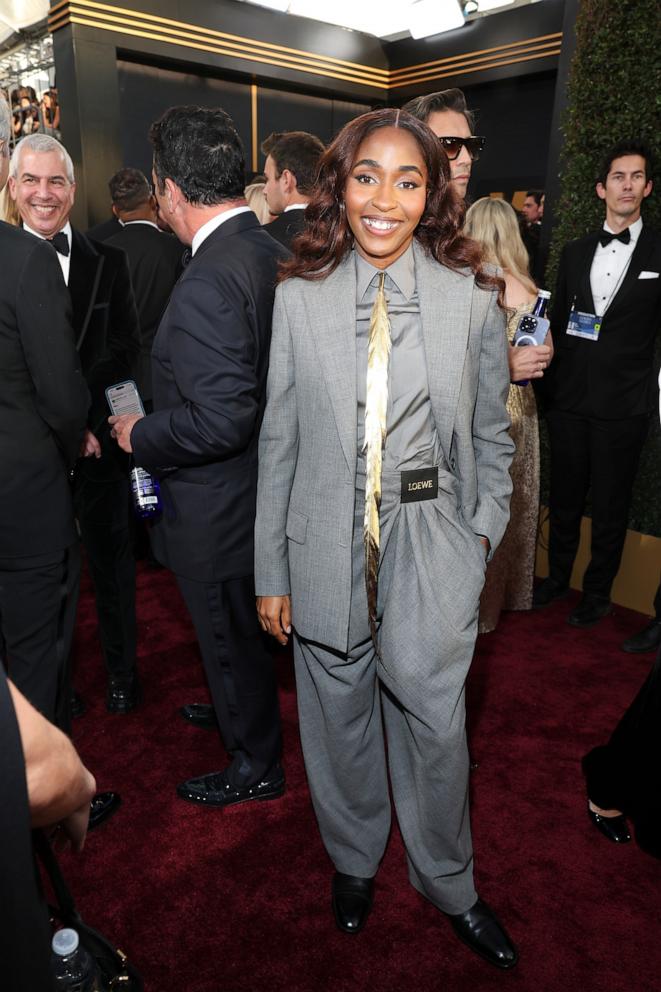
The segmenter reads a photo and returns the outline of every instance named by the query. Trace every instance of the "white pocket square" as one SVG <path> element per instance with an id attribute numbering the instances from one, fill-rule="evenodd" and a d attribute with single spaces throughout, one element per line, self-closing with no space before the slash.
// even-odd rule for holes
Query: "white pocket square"
<path id="1" fill-rule="evenodd" d="M 659 279 L 659 273 L 650 271 L 641 271 L 638 278 L 641 279 Z"/>

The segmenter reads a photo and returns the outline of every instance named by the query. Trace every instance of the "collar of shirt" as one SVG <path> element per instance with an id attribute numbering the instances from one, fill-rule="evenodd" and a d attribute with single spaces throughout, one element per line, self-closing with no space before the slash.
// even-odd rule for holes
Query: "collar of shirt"
<path id="1" fill-rule="evenodd" d="M 251 212 L 251 208 L 247 206 L 242 206 L 236 207 L 216 215 L 199 228 L 193 238 L 191 246 L 191 253 L 193 257 L 205 239 L 215 231 L 221 225 L 232 218 L 246 212 Z"/>
<path id="2" fill-rule="evenodd" d="M 283 212 L 284 213 L 294 210 L 303 210 L 307 208 L 308 203 L 297 203 L 286 206 Z"/>
<path id="3" fill-rule="evenodd" d="M 357 302 L 361 303 L 368 288 L 372 283 L 376 275 L 384 271 L 406 301 L 413 297 L 416 287 L 414 258 L 412 245 L 410 245 L 404 253 L 394 262 L 384 270 L 378 269 L 372 265 L 355 250 L 357 297 Z"/>
<path id="4" fill-rule="evenodd" d="M 631 250 L 639 238 L 643 225 L 642 217 L 639 217 L 637 221 L 631 225 L 628 229 L 630 233 L 630 241 L 628 246 L 624 245 L 620 241 L 619 244 L 623 247 L 629 247 Z M 605 221 L 603 225 L 603 230 L 614 235 L 615 233 Z M 609 249 L 610 245 L 605 247 Z"/>
<path id="5" fill-rule="evenodd" d="M 71 251 L 72 241 L 72 232 L 70 222 L 67 221 L 66 225 L 62 228 L 60 232 L 54 232 L 57 233 L 64 233 L 67 238 L 69 246 L 69 251 Z M 43 235 L 34 230 L 24 223 L 23 225 L 24 229 L 33 235 L 43 240 L 49 240 Z"/>
<path id="6" fill-rule="evenodd" d="M 124 227 L 140 224 L 150 226 L 160 231 L 157 224 L 151 221 L 144 219 L 140 219 L 132 221 L 122 222 Z"/>

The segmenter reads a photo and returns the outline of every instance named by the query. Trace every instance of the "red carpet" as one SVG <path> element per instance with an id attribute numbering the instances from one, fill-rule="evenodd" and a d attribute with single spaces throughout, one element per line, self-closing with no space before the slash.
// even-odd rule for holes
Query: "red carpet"
<path id="1" fill-rule="evenodd" d="M 217 812 L 178 801 L 173 787 L 182 779 L 222 767 L 223 758 L 216 734 L 186 726 L 175 713 L 181 703 L 208 699 L 194 636 L 171 575 L 142 569 L 139 576 L 140 663 L 146 703 L 129 717 L 107 715 L 103 702 L 104 682 L 93 606 L 88 586 L 80 599 L 76 681 L 89 709 L 75 724 L 75 742 L 101 788 L 119 790 L 124 804 L 114 817 L 91 836 L 81 857 L 66 856 L 64 865 L 84 916 L 122 946 L 143 972 L 148 992 L 473 992 L 506 988 L 512 992 L 654 992 L 661 990 L 661 865 L 631 844 L 618 848 L 600 836 L 587 819 L 579 758 L 588 748 L 603 741 L 644 678 L 654 658 L 622 654 L 617 645 L 640 626 L 643 618 L 621 608 L 592 632 L 576 631 L 563 621 L 574 598 L 537 614 L 506 614 L 497 632 L 481 637 L 469 684 L 470 748 L 478 767 L 472 777 L 477 889 L 498 911 L 519 946 L 521 959 L 515 971 L 501 974 L 459 944 L 441 915 L 408 885 L 403 850 L 396 827 L 377 881 L 375 908 L 364 932 L 355 938 L 335 931 L 329 904 L 330 865 L 321 844 L 308 797 L 298 738 L 292 665 L 286 653 L 278 658 L 288 791 L 282 800 Z"/>

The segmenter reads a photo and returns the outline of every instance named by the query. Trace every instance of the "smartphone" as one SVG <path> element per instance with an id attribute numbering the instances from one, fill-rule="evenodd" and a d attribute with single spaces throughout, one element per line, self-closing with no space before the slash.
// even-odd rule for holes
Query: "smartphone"
<path id="1" fill-rule="evenodd" d="M 550 321 L 546 318 L 530 314 L 526 314 L 521 317 L 513 339 L 513 344 L 518 347 L 521 346 L 539 345 L 543 344 L 550 327 Z"/>
<path id="2" fill-rule="evenodd" d="M 106 388 L 105 393 L 112 415 L 117 416 L 124 415 L 137 414 L 144 415 L 145 411 L 135 382 L 132 380 L 127 380 Z"/>

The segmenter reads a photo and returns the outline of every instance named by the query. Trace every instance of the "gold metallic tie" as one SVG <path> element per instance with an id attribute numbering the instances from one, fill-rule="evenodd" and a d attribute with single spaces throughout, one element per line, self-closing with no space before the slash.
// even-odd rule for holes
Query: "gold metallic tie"
<path id="1" fill-rule="evenodd" d="M 366 454 L 366 475 L 364 529 L 365 561 L 365 575 L 369 621 L 372 638 L 376 648 L 377 593 L 380 537 L 380 520 L 382 458 L 386 435 L 386 424 L 388 393 L 388 364 L 391 345 L 390 326 L 384 289 L 385 272 L 381 272 L 378 290 L 371 316 L 368 349 L 367 378 L 363 449 Z"/>

